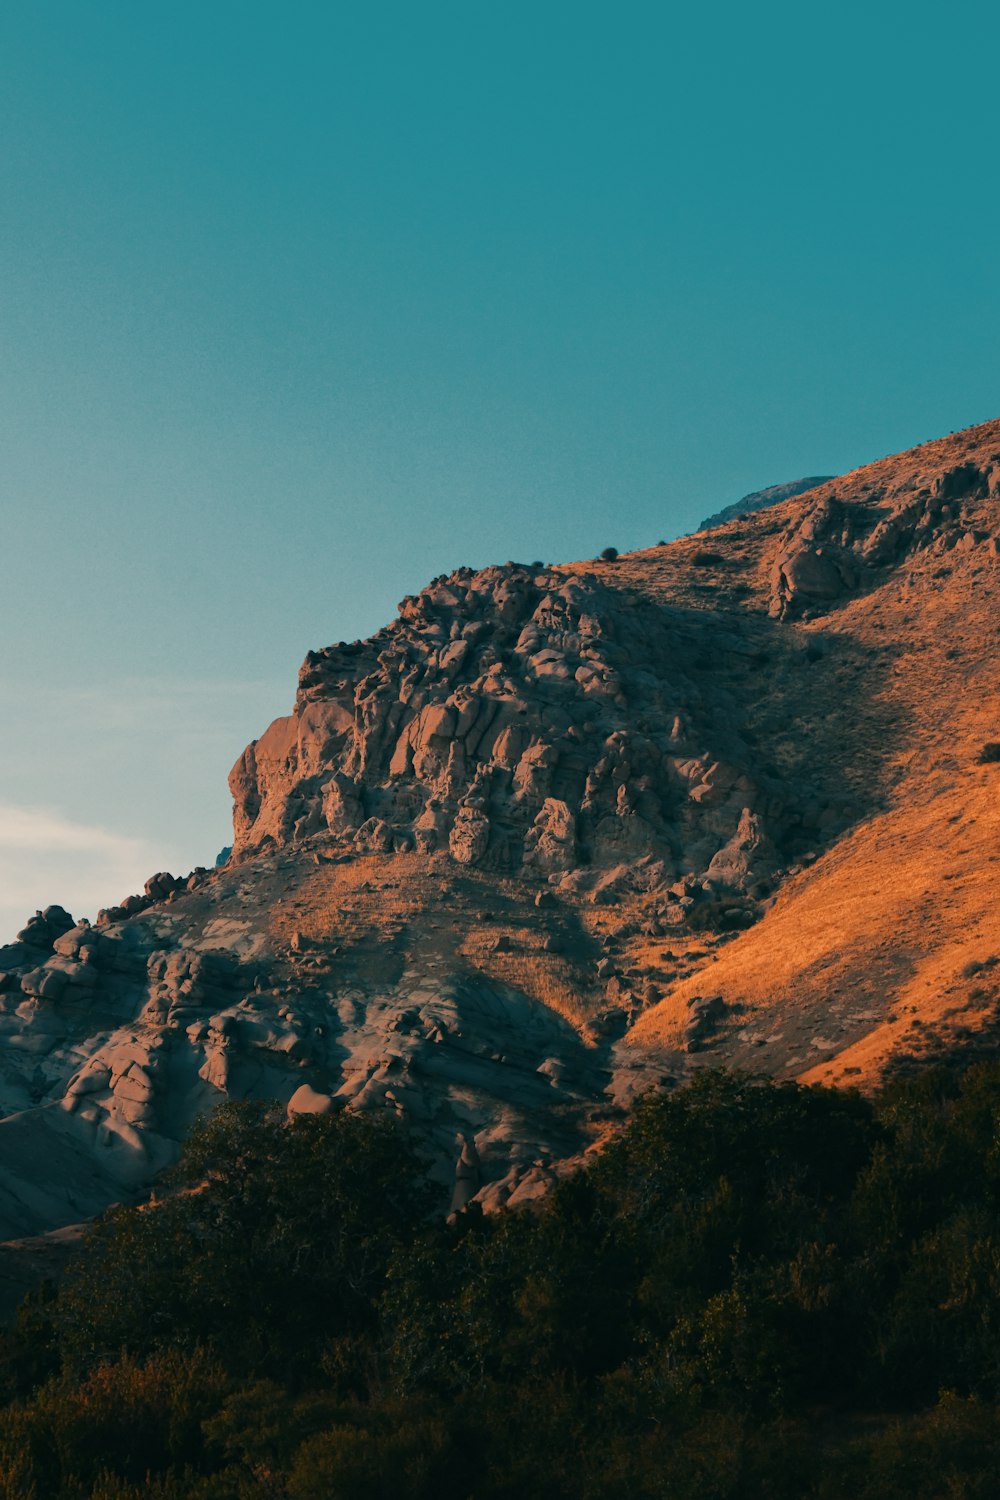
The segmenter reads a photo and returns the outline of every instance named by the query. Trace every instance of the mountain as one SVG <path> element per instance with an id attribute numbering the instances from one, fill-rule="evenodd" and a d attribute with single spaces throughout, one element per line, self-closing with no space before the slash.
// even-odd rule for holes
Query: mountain
<path id="1" fill-rule="evenodd" d="M 701 522 L 698 531 L 707 531 L 737 519 L 744 515 L 764 509 L 830 482 L 833 476 L 813 476 L 770 487 L 748 494 Z"/>
<path id="2" fill-rule="evenodd" d="M 226 865 L 178 880 L 163 873 L 91 926 L 51 907 L 0 952 L 0 1238 L 54 1231 L 145 1189 L 199 1114 L 224 1097 L 275 1096 L 297 1111 L 387 1110 L 409 1122 L 459 1206 L 527 1203 L 602 1139 L 640 1091 L 718 1062 L 798 1078 L 870 1084 L 891 1071 L 992 1050 L 999 1034 L 1000 918 L 997 908 L 1000 561 L 1000 420 L 875 463 L 715 529 L 710 551 L 698 535 L 608 561 L 456 570 L 400 604 L 398 618 L 368 641 L 344 642 L 307 654 L 292 710 L 244 750 L 233 770 L 234 845 Z"/>

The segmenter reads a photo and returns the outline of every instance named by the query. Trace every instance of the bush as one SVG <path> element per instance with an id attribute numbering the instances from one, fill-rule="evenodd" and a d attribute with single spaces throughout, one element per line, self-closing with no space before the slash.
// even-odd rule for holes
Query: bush
<path id="1" fill-rule="evenodd" d="M 992 741 L 984 743 L 977 758 L 977 763 L 982 764 L 986 764 L 1000 762 L 1000 741 Z"/>
<path id="2" fill-rule="evenodd" d="M 618 550 L 613 547 L 605 547 L 600 554 L 599 559 L 606 562 L 613 562 L 617 560 L 619 556 Z"/>
<path id="3" fill-rule="evenodd" d="M 705 1069 L 676 1091 L 645 1095 L 618 1136 L 531 1210 L 485 1216 L 473 1206 L 449 1225 L 431 1206 L 418 1163 L 391 1122 L 347 1114 L 286 1124 L 262 1106 L 228 1106 L 200 1127 L 185 1150 L 172 1196 L 145 1210 L 117 1209 L 98 1224 L 66 1289 L 54 1302 L 36 1298 L 6 1341 L 0 1411 L 0 1500 L 290 1500 L 391 1494 L 395 1500 L 613 1500 L 625 1493 L 642 1500 L 819 1500 L 993 1496 L 1000 1447 L 1000 1065 L 894 1082 L 875 1098 Z"/>
<path id="4" fill-rule="evenodd" d="M 307 1370 L 328 1341 L 373 1322 L 373 1300 L 395 1251 L 410 1241 L 435 1199 L 423 1182 L 422 1170 L 393 1121 L 361 1115 L 302 1116 L 286 1126 L 282 1115 L 255 1104 L 225 1104 L 190 1136 L 174 1175 L 175 1195 L 147 1209 L 115 1208 L 98 1220 L 89 1238 L 87 1252 L 68 1279 L 57 1317 L 66 1351 L 81 1367 L 124 1350 L 139 1356 L 168 1345 L 206 1343 L 239 1372 Z"/>
<path id="5" fill-rule="evenodd" d="M 43 1386 L 30 1404 L 12 1406 L 0 1415 L 0 1453 L 17 1457 L 23 1494 L 35 1486 L 39 1495 L 56 1495 L 78 1483 L 92 1484 L 113 1463 L 116 1476 L 129 1482 L 142 1483 L 147 1475 L 199 1462 L 204 1456 L 203 1420 L 218 1407 L 229 1383 L 223 1369 L 197 1348 L 188 1353 L 168 1352 L 142 1363 L 127 1359 L 98 1363 L 80 1383 L 66 1375 Z"/>

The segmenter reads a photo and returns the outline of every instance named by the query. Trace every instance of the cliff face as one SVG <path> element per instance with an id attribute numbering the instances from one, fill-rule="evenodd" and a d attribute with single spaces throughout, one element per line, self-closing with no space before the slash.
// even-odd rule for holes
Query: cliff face
<path id="1" fill-rule="evenodd" d="M 293 710 L 244 751 L 232 773 L 235 845 L 228 864 L 178 880 L 164 874 L 90 925 L 52 907 L 0 953 L 0 1237 L 63 1226 L 147 1185 L 199 1113 L 224 1097 L 273 1096 L 294 1110 L 389 1109 L 419 1136 L 456 1203 L 525 1203 L 592 1145 L 639 1091 L 716 1062 L 791 1076 L 870 1082 L 890 1068 L 993 1048 L 1000 1040 L 1000 918 L 995 897 L 1000 768 L 982 747 L 1000 739 L 1000 421 L 879 462 L 702 535 L 606 562 L 456 571 L 401 604 L 398 619 L 370 640 L 309 653 Z"/>
<path id="2" fill-rule="evenodd" d="M 457 864 L 543 877 L 562 890 L 609 897 L 611 890 L 664 888 L 689 875 L 744 893 L 754 892 L 772 873 L 779 848 L 794 837 L 794 801 L 769 773 L 734 707 L 726 679 L 757 664 L 761 642 L 744 624 L 668 608 L 593 576 L 511 566 L 458 571 L 402 603 L 398 620 L 373 640 L 310 653 L 302 669 L 295 709 L 244 752 L 229 778 L 235 801 L 235 859 L 269 848 L 296 848 L 318 839 L 345 852 L 448 853 Z"/>
<path id="3" fill-rule="evenodd" d="M 295 708 L 244 751 L 231 774 L 237 861 L 268 849 L 296 849 L 317 841 L 347 853 L 448 853 L 459 864 L 542 877 L 561 890 L 592 896 L 668 888 L 681 878 L 748 897 L 767 893 L 776 868 L 853 821 L 877 793 L 832 785 L 829 747 L 817 742 L 794 776 L 775 767 L 775 725 L 762 741 L 758 699 L 820 647 L 768 623 L 818 620 L 854 597 L 870 595 L 911 558 L 996 554 L 990 519 L 1000 487 L 995 437 L 985 436 L 983 454 L 914 454 L 820 486 L 751 531 L 721 529 L 714 552 L 689 552 L 684 602 L 656 596 L 656 553 L 608 564 L 546 569 L 517 566 L 457 571 L 402 602 L 397 620 L 372 639 L 309 653 L 301 670 Z M 798 693 L 808 706 L 813 673 L 803 669 Z M 678 543 L 662 555 L 686 561 Z"/>

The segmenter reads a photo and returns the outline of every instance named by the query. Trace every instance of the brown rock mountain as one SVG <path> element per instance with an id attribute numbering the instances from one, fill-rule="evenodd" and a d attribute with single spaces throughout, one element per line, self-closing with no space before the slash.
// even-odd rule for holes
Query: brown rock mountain
<path id="1" fill-rule="evenodd" d="M 883 460 L 713 531 L 607 562 L 463 569 L 434 581 L 373 638 L 308 654 L 293 710 L 244 751 L 232 773 L 235 847 L 228 865 L 178 882 L 165 875 L 88 927 L 51 908 L 0 954 L 0 1234 L 55 1229 L 147 1184 L 199 1111 L 227 1095 L 274 1094 L 294 1109 L 392 1109 L 421 1135 L 456 1202 L 525 1202 L 596 1140 L 639 1088 L 720 1062 L 791 1076 L 872 1081 L 885 1069 L 993 1046 L 1000 989 L 997 842 L 1000 721 L 1000 421 Z"/>

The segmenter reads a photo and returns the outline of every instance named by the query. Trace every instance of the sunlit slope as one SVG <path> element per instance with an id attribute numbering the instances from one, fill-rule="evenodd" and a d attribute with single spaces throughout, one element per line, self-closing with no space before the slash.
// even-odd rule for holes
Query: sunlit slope
<path id="1" fill-rule="evenodd" d="M 1000 739 L 1000 592 L 995 485 L 987 485 L 1000 437 L 993 423 L 870 467 L 832 485 L 851 524 L 850 505 L 885 507 L 886 492 L 943 494 L 967 481 L 947 478 L 967 465 L 979 471 L 978 492 L 943 503 L 932 527 L 885 570 L 860 574 L 841 599 L 813 600 L 808 619 L 788 621 L 800 636 L 813 639 L 824 683 L 830 732 L 824 734 L 822 701 L 787 698 L 789 748 L 807 746 L 812 763 L 842 763 L 844 718 L 869 754 L 866 771 L 882 802 L 801 870 L 786 877 L 760 923 L 721 947 L 695 971 L 670 983 L 661 1002 L 640 1017 L 629 1038 L 635 1045 L 681 1045 L 694 999 L 720 995 L 725 1003 L 716 1035 L 694 1062 L 731 1061 L 811 1079 L 871 1082 L 885 1067 L 990 1046 L 997 1028 L 1000 944 L 998 897 L 1000 765 L 981 760 L 984 745 Z M 722 595 L 735 571 L 744 583 L 743 608 L 773 608 L 776 570 L 803 518 L 797 500 L 713 534 L 718 560 L 699 571 L 715 575 Z M 693 539 L 686 539 L 661 558 L 643 553 L 632 566 L 649 568 L 653 588 L 691 588 Z M 856 754 L 842 774 L 857 775 Z M 852 664 L 838 673 L 830 658 Z M 775 706 L 765 684 L 761 702 Z M 728 559 L 724 538 L 735 535 Z"/>

